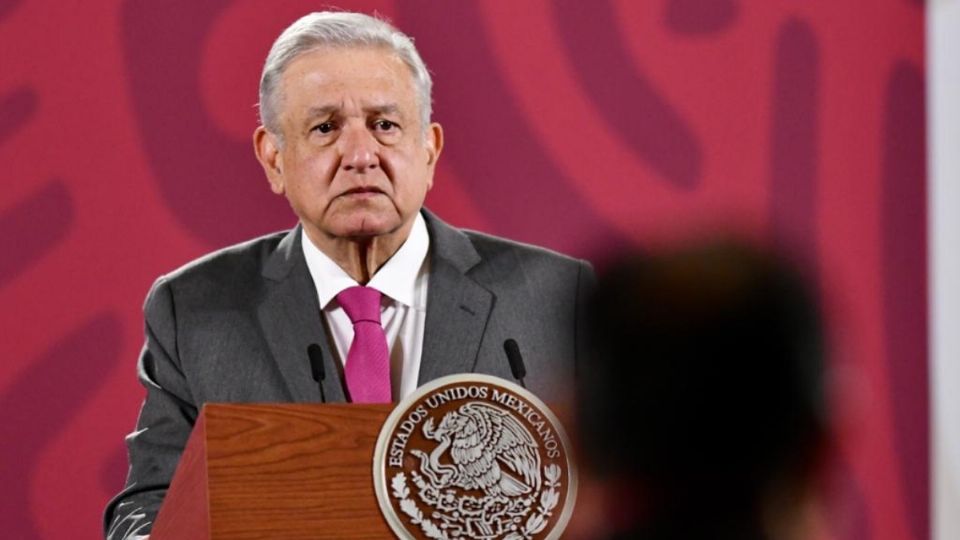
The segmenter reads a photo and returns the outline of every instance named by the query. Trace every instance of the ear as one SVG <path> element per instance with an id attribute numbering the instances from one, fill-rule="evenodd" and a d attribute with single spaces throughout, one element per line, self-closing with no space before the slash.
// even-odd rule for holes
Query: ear
<path id="1" fill-rule="evenodd" d="M 254 150 L 257 158 L 264 170 L 272 190 L 275 194 L 282 195 L 285 191 L 283 172 L 282 155 L 280 151 L 279 139 L 277 135 L 269 131 L 264 126 L 259 126 L 255 131 L 253 135 Z"/>
<path id="2" fill-rule="evenodd" d="M 436 164 L 442 151 L 444 142 L 444 138 L 442 126 L 438 123 L 434 122 L 428 128 L 424 142 L 427 153 L 427 165 L 429 170 L 428 177 L 427 190 L 431 189 L 433 184 L 433 176 Z"/>
<path id="3" fill-rule="evenodd" d="M 425 143 L 427 148 L 428 156 L 428 164 L 430 167 L 434 167 L 441 153 L 444 142 L 444 138 L 442 126 L 438 123 L 434 122 L 428 128 L 426 135 L 426 139 Z"/>

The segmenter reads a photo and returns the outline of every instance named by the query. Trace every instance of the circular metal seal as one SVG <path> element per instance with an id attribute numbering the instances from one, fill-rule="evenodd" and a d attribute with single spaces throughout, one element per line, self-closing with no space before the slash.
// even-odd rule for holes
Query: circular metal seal
<path id="1" fill-rule="evenodd" d="M 429 383 L 398 404 L 381 429 L 374 454 L 373 473 L 375 490 L 384 518 L 399 538 L 446 540 L 534 540 L 559 538 L 571 515 L 576 496 L 577 480 L 568 440 L 557 418 L 535 395 L 510 381 L 487 375 L 467 374 L 444 377 Z"/>

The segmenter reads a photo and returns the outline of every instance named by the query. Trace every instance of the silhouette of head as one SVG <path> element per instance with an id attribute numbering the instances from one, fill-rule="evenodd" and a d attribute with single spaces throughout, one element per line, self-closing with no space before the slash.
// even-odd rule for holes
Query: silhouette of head
<path id="1" fill-rule="evenodd" d="M 780 525 L 773 523 L 807 491 L 825 439 L 822 375 L 823 348 L 818 311 L 798 272 L 773 255 L 739 243 L 719 242 L 685 247 L 671 252 L 623 257 L 600 276 L 589 314 L 592 356 L 579 377 L 580 432 L 588 469 L 617 491 L 618 508 L 611 509 L 625 538 L 779 538 Z"/>

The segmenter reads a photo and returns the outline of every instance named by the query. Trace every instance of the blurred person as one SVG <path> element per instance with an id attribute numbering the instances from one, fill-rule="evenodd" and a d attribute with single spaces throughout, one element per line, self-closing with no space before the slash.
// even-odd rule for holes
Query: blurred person
<path id="1" fill-rule="evenodd" d="M 799 272 L 772 254 L 735 242 L 717 241 L 649 255 L 634 254 L 620 259 L 601 274 L 588 314 L 592 356 L 588 368 L 578 374 L 580 438 L 589 475 L 597 480 L 603 501 L 597 521 L 607 528 L 593 538 L 750 540 L 807 538 L 811 505 L 826 444 L 825 403 L 823 384 L 823 342 L 819 312 Z"/>

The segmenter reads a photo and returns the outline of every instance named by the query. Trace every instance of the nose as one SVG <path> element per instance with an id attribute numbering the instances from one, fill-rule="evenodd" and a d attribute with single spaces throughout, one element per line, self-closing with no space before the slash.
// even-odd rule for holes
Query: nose
<path id="1" fill-rule="evenodd" d="M 362 172 L 379 167 L 378 142 L 366 127 L 354 126 L 345 130 L 340 140 L 341 144 L 341 168 L 347 171 Z"/>

